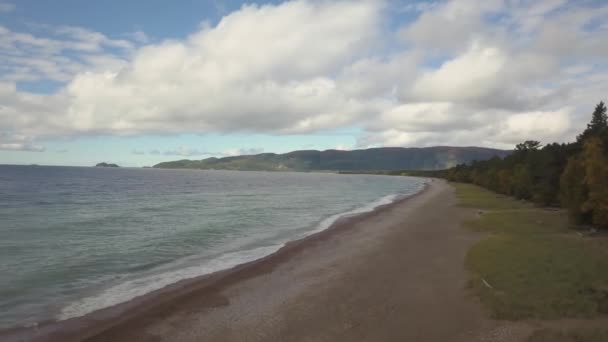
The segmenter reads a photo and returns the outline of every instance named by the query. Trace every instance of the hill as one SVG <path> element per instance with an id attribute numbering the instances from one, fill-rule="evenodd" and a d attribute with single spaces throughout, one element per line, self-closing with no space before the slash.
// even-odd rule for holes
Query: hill
<path id="1" fill-rule="evenodd" d="M 328 150 L 324 151 L 308 150 L 295 151 L 283 154 L 267 153 L 219 158 L 214 157 L 201 160 L 182 160 L 159 163 L 153 167 L 157 168 L 186 169 L 258 170 L 271 171 L 369 171 L 376 170 L 380 171 L 407 170 L 435 170 L 449 168 L 462 163 L 468 163 L 474 160 L 486 160 L 495 156 L 503 157 L 511 153 L 510 151 L 478 147 L 458 147 L 436 146 L 438 147 L 414 148 L 386 147 L 347 151 L 337 150 Z"/>
<path id="2" fill-rule="evenodd" d="M 96 164 L 95 167 L 111 167 L 115 168 L 120 167 L 116 164 L 109 163 L 103 162 Z"/>

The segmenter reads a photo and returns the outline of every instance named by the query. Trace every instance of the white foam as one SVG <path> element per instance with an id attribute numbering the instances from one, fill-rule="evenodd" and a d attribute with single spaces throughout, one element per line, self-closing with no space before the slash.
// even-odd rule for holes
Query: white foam
<path id="1" fill-rule="evenodd" d="M 126 281 L 106 289 L 95 295 L 84 298 L 68 305 L 61 310 L 57 318 L 61 320 L 82 316 L 97 310 L 120 304 L 185 279 L 189 279 L 234 267 L 241 264 L 259 259 L 278 251 L 286 242 L 317 233 L 327 229 L 340 218 L 369 212 L 380 206 L 392 203 L 399 197 L 396 193 L 381 198 L 364 206 L 345 212 L 331 216 L 323 220 L 314 228 L 292 238 L 272 245 L 222 254 L 215 258 L 201 264 L 149 275 Z M 413 192 L 405 195 L 410 195 L 420 190 L 420 187 Z"/>
<path id="2" fill-rule="evenodd" d="M 283 246 L 281 244 L 224 254 L 201 265 L 188 267 L 163 273 L 147 276 L 127 281 L 107 289 L 96 295 L 84 298 L 63 308 L 58 316 L 59 320 L 67 319 L 84 315 L 97 310 L 119 304 L 175 283 L 181 280 L 188 279 L 230 268 L 244 263 L 258 259 L 273 253 L 280 249 Z"/>
<path id="3" fill-rule="evenodd" d="M 321 221 L 315 228 L 311 230 L 306 232 L 303 236 L 305 236 L 320 232 L 327 229 L 334 223 L 341 218 L 346 217 L 352 216 L 372 211 L 376 208 L 380 206 L 392 203 L 399 195 L 392 194 L 383 197 L 362 207 L 357 208 L 349 211 L 333 215 Z"/>

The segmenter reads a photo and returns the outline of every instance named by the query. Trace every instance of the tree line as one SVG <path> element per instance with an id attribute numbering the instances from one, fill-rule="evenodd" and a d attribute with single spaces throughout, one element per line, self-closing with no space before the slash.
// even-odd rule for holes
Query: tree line
<path id="1" fill-rule="evenodd" d="M 431 175 L 442 177 L 452 181 L 473 183 L 497 192 L 533 202 L 545 206 L 560 206 L 566 208 L 573 223 L 593 225 L 600 228 L 608 229 L 608 118 L 605 104 L 601 101 L 595 108 L 586 129 L 571 143 L 554 143 L 543 146 L 537 141 L 531 140 L 518 144 L 512 154 L 502 159 L 497 157 L 487 160 L 458 165 L 450 169 L 435 172 Z"/>

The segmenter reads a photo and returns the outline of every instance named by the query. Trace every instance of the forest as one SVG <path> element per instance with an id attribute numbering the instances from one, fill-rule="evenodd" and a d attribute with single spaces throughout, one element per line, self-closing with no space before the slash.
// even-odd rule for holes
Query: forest
<path id="1" fill-rule="evenodd" d="M 517 144 L 513 153 L 503 158 L 497 157 L 487 160 L 458 165 L 443 171 L 429 172 L 433 175 L 445 178 L 451 181 L 471 183 L 484 187 L 499 193 L 530 201 L 542 206 L 560 206 L 567 209 L 572 223 L 578 225 L 589 225 L 599 228 L 608 229 L 608 123 L 606 105 L 601 101 L 593 111 L 591 120 L 584 131 L 571 143 L 553 143 L 542 146 L 540 142 L 532 140 Z"/>

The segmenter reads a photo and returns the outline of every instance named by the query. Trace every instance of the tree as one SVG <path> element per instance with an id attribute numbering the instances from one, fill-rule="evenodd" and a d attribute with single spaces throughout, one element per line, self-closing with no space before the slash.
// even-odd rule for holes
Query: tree
<path id="1" fill-rule="evenodd" d="M 582 163 L 579 157 L 571 157 L 568 161 L 565 169 L 560 178 L 560 198 L 562 206 L 567 209 L 571 221 L 578 223 L 588 223 L 589 219 L 589 215 L 584 215 L 583 206 L 587 197 L 587 189 L 584 180 L 585 171 Z"/>
<path id="2" fill-rule="evenodd" d="M 587 124 L 587 128 L 577 137 L 577 141 L 580 143 L 584 142 L 584 140 L 591 136 L 604 136 L 608 135 L 608 122 L 607 109 L 604 102 L 600 102 L 595 108 L 594 112 L 592 113 L 592 117 L 591 121 Z"/>
<path id="3" fill-rule="evenodd" d="M 531 195 L 531 191 L 533 184 L 532 178 L 528 169 L 525 164 L 520 164 L 515 167 L 513 176 L 512 180 L 514 185 L 513 186 L 513 196 L 519 199 L 530 199 Z"/>
<path id="4" fill-rule="evenodd" d="M 524 142 L 516 145 L 516 151 L 526 151 L 537 150 L 541 147 L 541 143 L 538 141 L 532 140 L 528 140 Z"/>
<path id="5" fill-rule="evenodd" d="M 596 107 L 586 129 L 577 138 L 575 143 L 563 144 L 553 143 L 543 147 L 539 141 L 528 140 L 516 145 L 513 153 L 503 159 L 497 158 L 460 165 L 440 173 L 451 180 L 474 183 L 483 187 L 521 199 L 529 200 L 540 205 L 561 205 L 567 209 L 572 220 L 577 223 L 592 224 L 598 227 L 608 229 L 608 117 L 606 105 L 601 101 Z"/>
<path id="6" fill-rule="evenodd" d="M 552 206 L 559 205 L 559 199 L 560 177 L 568 161 L 568 151 L 564 145 L 554 143 L 546 145 L 539 151 L 532 154 L 528 157 L 528 164 L 532 174 L 534 184 L 532 192 L 532 200 L 536 203 L 543 205 L 550 205 Z"/>
<path id="7" fill-rule="evenodd" d="M 509 195 L 513 195 L 512 184 L 512 176 L 510 170 L 506 169 L 503 169 L 498 172 L 498 180 L 499 192 Z"/>
<path id="8" fill-rule="evenodd" d="M 608 227 L 608 160 L 605 156 L 604 148 L 602 141 L 599 137 L 592 136 L 588 138 L 584 145 L 583 156 L 585 172 L 584 181 L 588 190 L 588 196 L 582 208 L 584 212 L 588 212 L 592 219 L 593 224 L 604 228 Z"/>

